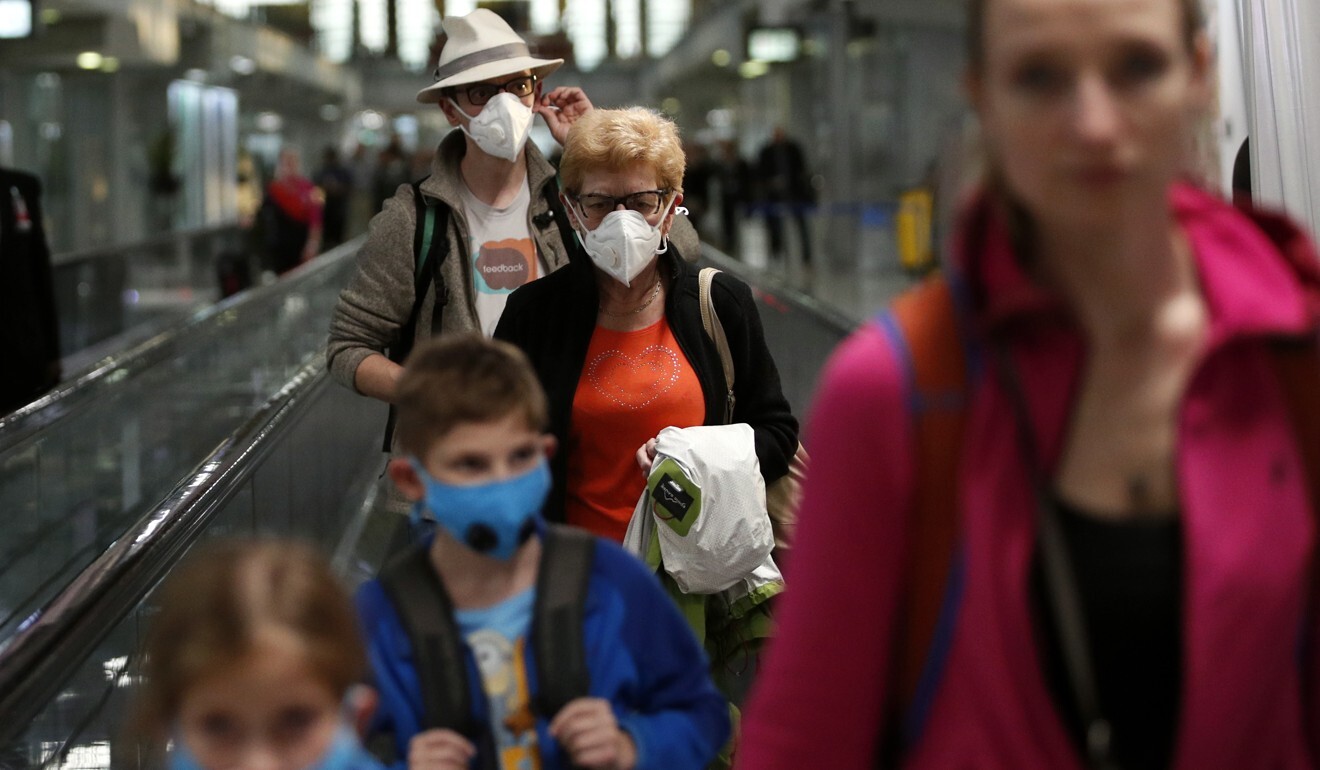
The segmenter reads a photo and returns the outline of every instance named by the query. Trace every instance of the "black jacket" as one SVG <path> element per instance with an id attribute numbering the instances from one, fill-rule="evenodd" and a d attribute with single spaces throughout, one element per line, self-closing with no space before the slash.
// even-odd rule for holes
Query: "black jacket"
<path id="1" fill-rule="evenodd" d="M 574 250 L 568 267 L 520 287 L 510 295 L 494 336 L 517 345 L 528 355 L 548 395 L 550 428 L 561 448 L 551 462 L 554 486 L 545 510 L 547 518 L 558 523 L 564 520 L 569 437 L 572 406 L 597 320 L 599 298 L 594 266 L 580 248 Z M 748 285 L 723 272 L 713 280 L 712 300 L 728 339 L 735 370 L 735 422 L 751 425 L 763 477 L 769 482 L 784 476 L 798 445 L 798 425 L 782 392 L 779 375 L 767 347 L 757 308 Z M 660 260 L 676 276 L 666 300 L 665 313 L 678 344 L 700 381 L 705 401 L 705 425 L 723 424 L 727 390 L 718 351 L 701 324 L 697 271 L 678 255 L 672 245 Z"/>
<path id="2" fill-rule="evenodd" d="M 44 231 L 39 182 L 33 175 L 0 168 L 0 345 L 5 352 L 6 367 L 0 381 L 0 415 L 24 405 L 56 385 L 59 374 L 60 350 L 57 314 L 53 286 L 51 258 Z"/>

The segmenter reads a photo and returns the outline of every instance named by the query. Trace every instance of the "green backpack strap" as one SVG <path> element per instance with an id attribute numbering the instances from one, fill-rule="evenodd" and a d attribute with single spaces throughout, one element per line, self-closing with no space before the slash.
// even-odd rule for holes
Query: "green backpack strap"
<path id="1" fill-rule="evenodd" d="M 564 526 L 549 525 L 546 530 L 537 581 L 537 592 L 534 605 L 531 641 L 536 657 L 538 685 L 535 702 L 537 712 L 549 720 L 570 701 L 588 695 L 590 687 L 590 677 L 587 665 L 584 635 L 585 607 L 596 546 L 594 537 L 584 531 Z"/>
<path id="2" fill-rule="evenodd" d="M 448 291 L 440 276 L 440 269 L 447 257 L 449 249 L 448 228 L 450 207 L 443 202 L 425 195 L 420 189 L 425 178 L 412 183 L 415 212 L 415 226 L 413 242 L 414 268 L 414 301 L 407 320 L 400 329 L 396 341 L 387 349 L 387 357 L 396 364 L 403 365 L 411 351 L 417 334 L 417 325 L 428 288 L 434 286 L 435 304 L 431 319 L 430 335 L 436 336 L 441 328 L 444 307 L 448 300 Z M 395 409 L 391 404 L 383 444 L 383 451 L 390 452 L 396 418 Z"/>

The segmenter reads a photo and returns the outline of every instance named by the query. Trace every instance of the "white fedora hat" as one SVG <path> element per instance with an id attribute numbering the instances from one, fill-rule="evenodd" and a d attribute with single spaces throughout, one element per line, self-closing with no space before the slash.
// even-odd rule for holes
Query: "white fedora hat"
<path id="1" fill-rule="evenodd" d="M 531 56 L 527 44 L 500 16 L 488 9 L 477 9 L 464 16 L 449 16 L 442 21 L 447 39 L 440 54 L 438 64 L 434 72 L 435 82 L 417 93 L 417 101 L 423 103 L 439 103 L 442 89 L 486 80 L 527 70 L 542 79 L 563 65 L 563 59 L 542 59 Z"/>

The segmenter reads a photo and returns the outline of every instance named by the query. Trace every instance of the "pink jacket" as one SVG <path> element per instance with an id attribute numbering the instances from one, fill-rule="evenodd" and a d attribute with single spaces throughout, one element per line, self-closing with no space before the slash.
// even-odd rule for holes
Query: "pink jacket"
<path id="1" fill-rule="evenodd" d="M 1320 623 L 1305 608 L 1317 534 L 1298 451 L 1263 341 L 1267 336 L 1312 334 L 1313 302 L 1279 252 L 1282 247 L 1315 253 L 1295 230 L 1287 243 L 1274 244 L 1250 219 L 1218 200 L 1186 185 L 1170 191 L 1175 213 L 1191 239 L 1211 319 L 1210 340 L 1180 405 L 1175 469 L 1184 519 L 1185 553 L 1182 698 L 1174 765 L 1185 770 L 1316 767 L 1313 742 L 1320 733 L 1320 710 L 1304 706 L 1303 688 L 1320 693 L 1320 656 L 1308 650 L 1310 681 L 1303 684 L 1297 648 L 1304 618 L 1319 639 Z M 893 694 L 887 686 L 903 570 L 905 517 L 913 494 L 913 435 L 905 402 L 904 372 L 886 338 L 871 324 L 854 333 L 836 352 L 824 376 L 812 418 L 812 462 L 779 625 L 746 716 L 738 766 L 749 770 L 871 767 Z M 993 377 L 983 377 L 973 392 L 958 483 L 967 549 L 966 582 L 950 653 L 922 738 L 904 760 L 909 768 L 1082 768 L 1046 688 L 1033 635 L 1028 580 L 1035 535 L 1030 487 L 1013 439 L 1013 416 Z M 1058 299 L 1032 284 L 1013 258 L 1002 226 L 991 223 L 963 268 L 970 283 L 988 299 L 976 319 L 980 331 L 1013 321 L 1012 353 L 1024 383 L 1044 461 L 1057 463 L 1086 346 Z"/>

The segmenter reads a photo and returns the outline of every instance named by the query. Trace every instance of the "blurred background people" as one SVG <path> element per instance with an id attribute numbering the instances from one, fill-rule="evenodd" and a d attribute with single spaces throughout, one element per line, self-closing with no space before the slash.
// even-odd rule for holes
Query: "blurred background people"
<path id="1" fill-rule="evenodd" d="M 787 135 L 783 127 L 775 126 L 770 140 L 759 152 L 757 169 L 760 194 L 763 204 L 771 257 L 781 262 L 786 258 L 787 248 L 784 230 L 784 216 L 792 217 L 797 226 L 803 263 L 810 266 L 812 260 L 810 232 L 806 216 L 807 210 L 815 200 L 802 147 Z"/>
<path id="2" fill-rule="evenodd" d="M 752 166 L 740 153 L 736 141 L 724 140 L 718 144 L 719 153 L 716 161 L 714 174 L 719 198 L 721 247 L 732 256 L 740 256 L 740 231 L 752 197 L 754 183 Z"/>
<path id="3" fill-rule="evenodd" d="M 350 202 L 355 184 L 355 180 L 351 170 L 340 162 L 338 151 L 333 147 L 326 147 L 322 154 L 322 163 L 313 176 L 313 181 L 320 190 L 324 199 L 322 219 L 322 249 L 329 249 L 342 243 L 346 236 Z"/>
<path id="4" fill-rule="evenodd" d="M 285 147 L 280 153 L 275 177 L 267 186 L 261 214 L 267 266 L 277 274 L 282 274 L 315 257 L 320 248 L 322 220 L 322 203 L 320 193 L 311 180 L 301 174 L 299 151 Z"/>
<path id="5" fill-rule="evenodd" d="M 4 372 L 0 377 L 0 417 L 31 402 L 55 386 L 61 378 L 59 326 L 53 283 L 51 259 L 43 223 L 40 183 L 36 177 L 19 171 L 0 168 L 0 344 L 6 352 Z"/>
<path id="6" fill-rule="evenodd" d="M 985 138 L 990 169 L 984 189 L 963 214 L 949 281 L 938 280 L 899 300 L 889 320 L 854 332 L 829 364 L 813 415 L 813 458 L 780 626 L 745 725 L 742 766 L 756 768 L 949 767 L 1088 768 L 1314 767 L 1320 733 L 1316 511 L 1320 426 L 1305 418 L 1320 385 L 1320 277 L 1314 245 L 1281 217 L 1247 214 L 1181 180 L 1190 135 L 1209 95 L 1210 59 L 1197 0 L 1064 1 L 974 0 L 969 5 L 968 89 Z M 912 385 L 937 370 L 954 373 L 929 391 Z"/>
<path id="7" fill-rule="evenodd" d="M 381 211 L 385 202 L 394 196 L 398 188 L 411 182 L 411 161 L 398 135 L 392 135 L 388 143 L 377 155 L 372 180 L 372 199 L 371 216 Z"/>

